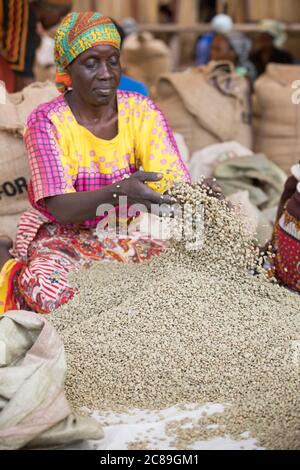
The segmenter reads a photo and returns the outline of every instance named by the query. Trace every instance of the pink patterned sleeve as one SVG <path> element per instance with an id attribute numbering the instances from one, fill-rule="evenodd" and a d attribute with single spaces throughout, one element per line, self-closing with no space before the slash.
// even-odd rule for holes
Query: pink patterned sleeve
<path id="1" fill-rule="evenodd" d="M 39 108 L 30 115 L 24 134 L 24 141 L 28 156 L 31 175 L 30 187 L 33 200 L 32 202 L 36 203 L 47 197 L 75 192 L 73 185 L 70 169 L 64 169 L 61 158 L 64 154 L 58 140 L 58 135 L 54 125 L 43 110 Z"/>

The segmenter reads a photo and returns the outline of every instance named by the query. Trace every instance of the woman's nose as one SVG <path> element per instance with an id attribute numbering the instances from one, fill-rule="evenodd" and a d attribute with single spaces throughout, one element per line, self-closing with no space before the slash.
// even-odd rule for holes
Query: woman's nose
<path id="1" fill-rule="evenodd" d="M 105 79 L 110 79 L 112 76 L 112 74 L 108 65 L 106 62 L 101 62 L 97 70 L 97 78 L 104 80 Z"/>

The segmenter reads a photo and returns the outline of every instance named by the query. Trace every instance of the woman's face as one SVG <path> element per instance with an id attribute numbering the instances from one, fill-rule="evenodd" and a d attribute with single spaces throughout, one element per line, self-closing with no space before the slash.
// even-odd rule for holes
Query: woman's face
<path id="1" fill-rule="evenodd" d="M 211 53 L 211 60 L 216 61 L 229 61 L 235 63 L 236 61 L 236 55 L 229 42 L 226 37 L 221 35 L 217 35 L 214 39 L 212 44 Z"/>
<path id="2" fill-rule="evenodd" d="M 121 76 L 120 51 L 112 46 L 104 45 L 98 45 L 87 50 L 78 56 L 70 65 L 68 69 L 72 79 L 72 86 L 74 91 L 79 94 L 84 101 L 92 105 L 104 105 L 110 103 L 114 97 L 119 85 Z"/>

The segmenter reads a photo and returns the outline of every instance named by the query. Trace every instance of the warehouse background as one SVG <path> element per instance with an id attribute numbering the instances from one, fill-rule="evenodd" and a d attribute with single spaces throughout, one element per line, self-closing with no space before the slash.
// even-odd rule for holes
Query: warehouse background
<path id="1" fill-rule="evenodd" d="M 189 51 L 197 36 L 209 29 L 208 23 L 216 13 L 228 13 L 236 23 L 236 29 L 246 32 L 255 39 L 256 28 L 256 22 L 266 18 L 275 19 L 287 23 L 288 39 L 285 45 L 296 57 L 300 59 L 300 0 L 270 0 L 266 1 L 256 0 L 135 0 L 75 0 L 73 9 L 79 11 L 99 11 L 118 20 L 128 17 L 133 17 L 140 25 L 141 29 L 148 29 L 160 37 L 163 33 L 168 40 L 175 35 L 180 43 L 181 57 L 184 63 L 189 62 Z"/>

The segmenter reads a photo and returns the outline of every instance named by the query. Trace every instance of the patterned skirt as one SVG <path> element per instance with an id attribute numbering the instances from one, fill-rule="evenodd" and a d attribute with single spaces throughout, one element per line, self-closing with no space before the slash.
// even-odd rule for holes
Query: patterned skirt
<path id="1" fill-rule="evenodd" d="M 300 293 L 300 220 L 298 220 L 293 217 L 285 210 L 275 229 L 274 237 L 276 254 L 275 261 L 275 276 L 280 282 L 291 289 Z"/>
<path id="2" fill-rule="evenodd" d="M 75 292 L 68 280 L 69 273 L 89 268 L 92 262 L 98 261 L 105 262 L 143 262 L 161 253 L 166 247 L 166 243 L 159 240 L 154 240 L 149 237 L 139 238 L 99 238 L 96 233 L 96 229 L 77 227 L 68 227 L 49 222 L 35 210 L 30 210 L 24 214 L 20 221 L 15 248 L 13 253 L 16 262 L 9 262 L 10 270 L 6 276 L 7 291 L 2 302 L 6 307 L 3 312 L 14 308 L 31 310 L 40 313 L 49 313 L 66 303 L 74 296 Z M 4 280 L 6 273 L 1 273 Z"/>

